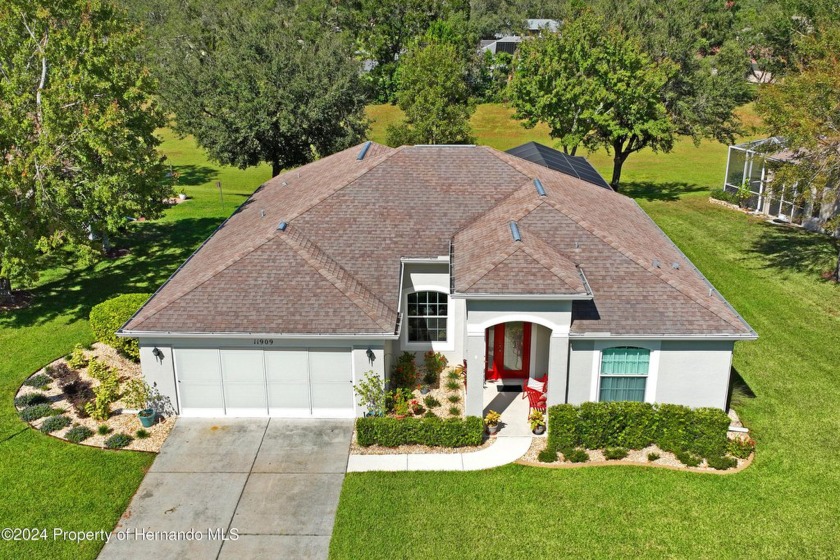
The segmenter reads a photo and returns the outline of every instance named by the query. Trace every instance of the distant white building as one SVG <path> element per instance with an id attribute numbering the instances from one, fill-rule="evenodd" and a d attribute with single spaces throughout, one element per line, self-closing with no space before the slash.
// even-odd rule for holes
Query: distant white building
<path id="1" fill-rule="evenodd" d="M 514 54 L 519 44 L 523 41 L 523 37 L 519 35 L 507 35 L 497 34 L 495 38 L 481 41 L 479 46 L 481 51 L 488 51 L 494 54 L 503 53 Z M 556 33 L 560 26 L 560 21 L 551 19 L 528 19 L 526 22 L 526 30 L 527 36 L 537 36 L 544 32 Z"/>

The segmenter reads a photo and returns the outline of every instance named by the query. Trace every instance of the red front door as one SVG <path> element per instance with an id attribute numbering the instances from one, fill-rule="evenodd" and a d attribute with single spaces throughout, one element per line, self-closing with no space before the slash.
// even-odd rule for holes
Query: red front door
<path id="1" fill-rule="evenodd" d="M 528 378 L 530 369 L 531 323 L 525 322 L 510 322 L 493 326 L 487 329 L 485 334 L 486 344 L 486 379 L 505 379 Z"/>

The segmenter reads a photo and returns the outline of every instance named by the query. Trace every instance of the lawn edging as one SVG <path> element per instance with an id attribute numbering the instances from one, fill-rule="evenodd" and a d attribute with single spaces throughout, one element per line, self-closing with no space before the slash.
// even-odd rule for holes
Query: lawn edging
<path id="1" fill-rule="evenodd" d="M 524 459 L 516 460 L 515 464 L 532 467 L 552 469 L 573 469 L 591 467 L 631 467 L 654 468 L 670 470 L 680 472 L 688 472 L 699 474 L 730 475 L 740 473 L 752 464 L 755 454 L 753 452 L 749 457 L 736 467 L 724 470 L 720 470 L 709 468 L 702 468 L 683 466 L 678 466 L 659 464 L 652 462 L 645 463 L 623 460 L 596 461 L 579 463 L 564 462 L 546 463 Z"/>

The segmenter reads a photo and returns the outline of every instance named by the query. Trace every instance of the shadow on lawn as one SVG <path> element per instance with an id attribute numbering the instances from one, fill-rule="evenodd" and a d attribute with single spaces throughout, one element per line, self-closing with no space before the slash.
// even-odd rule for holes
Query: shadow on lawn
<path id="1" fill-rule="evenodd" d="M 727 410 L 732 407 L 737 409 L 756 397 L 755 393 L 743 378 L 735 367 L 731 367 L 730 380 L 727 406 Z"/>
<path id="2" fill-rule="evenodd" d="M 765 268 L 774 268 L 784 270 L 791 270 L 811 274 L 820 274 L 831 269 L 835 265 L 840 245 L 840 241 L 823 234 L 809 232 L 798 228 L 761 223 L 762 230 L 750 249 L 753 254 L 763 255 L 765 263 Z"/>
<path id="3" fill-rule="evenodd" d="M 649 201 L 675 201 L 685 194 L 704 191 L 708 189 L 708 187 L 682 182 L 660 182 L 638 181 L 636 182 L 628 182 L 621 185 L 620 192 L 625 195 L 635 199 L 643 199 Z"/>
<path id="4" fill-rule="evenodd" d="M 91 307 L 117 294 L 139 292 L 152 292 L 169 277 L 197 246 L 209 236 L 221 221 L 215 218 L 186 218 L 175 222 L 161 223 L 150 222 L 131 224 L 124 237 L 115 240 L 116 246 L 129 248 L 131 252 L 127 256 L 111 261 L 102 261 L 93 266 L 83 269 L 71 269 L 61 278 L 33 289 L 35 297 L 29 308 L 0 315 L 0 327 L 28 327 L 42 324 L 61 316 L 66 316 L 68 322 L 88 318 Z"/>
<path id="5" fill-rule="evenodd" d="M 173 166 L 174 171 L 178 174 L 178 178 L 176 188 L 186 186 L 195 186 L 204 184 L 210 182 L 218 176 L 218 170 L 209 166 L 191 165 L 179 165 Z"/>

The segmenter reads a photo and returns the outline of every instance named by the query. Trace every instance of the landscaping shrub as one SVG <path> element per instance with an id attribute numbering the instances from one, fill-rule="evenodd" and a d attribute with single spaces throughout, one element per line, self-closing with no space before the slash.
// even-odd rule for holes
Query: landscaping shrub
<path id="1" fill-rule="evenodd" d="M 133 440 L 132 436 L 122 433 L 117 433 L 110 437 L 105 441 L 105 447 L 109 449 L 118 449 L 123 448 L 130 444 Z"/>
<path id="2" fill-rule="evenodd" d="M 727 450 L 730 455 L 739 459 L 747 459 L 753 452 L 755 448 L 755 442 L 750 438 L 743 439 L 738 438 L 729 440 L 727 444 Z"/>
<path id="3" fill-rule="evenodd" d="M 649 454 L 648 452 L 647 458 L 649 462 L 653 462 L 657 461 L 661 457 L 659 453 L 654 452 L 650 452 Z"/>
<path id="4" fill-rule="evenodd" d="M 623 459 L 627 457 L 629 453 L 628 449 L 623 447 L 610 447 L 603 450 L 604 455 L 607 460 L 618 460 Z"/>
<path id="5" fill-rule="evenodd" d="M 62 415 L 49 417 L 45 420 L 40 427 L 40 431 L 44 433 L 51 433 L 69 426 L 71 422 L 69 418 Z"/>
<path id="6" fill-rule="evenodd" d="M 23 385 L 41 389 L 47 388 L 52 380 L 50 377 L 44 374 L 38 374 L 31 377 L 24 381 Z"/>
<path id="7" fill-rule="evenodd" d="M 461 398 L 459 394 L 448 395 L 447 400 L 451 403 L 456 404 L 460 402 Z"/>
<path id="8" fill-rule="evenodd" d="M 44 370 L 49 376 L 58 381 L 60 385 L 67 382 L 71 382 L 79 377 L 78 372 L 73 369 L 65 362 L 60 362 L 54 366 L 49 366 Z"/>
<path id="9" fill-rule="evenodd" d="M 401 445 L 424 445 L 436 447 L 459 447 L 481 445 L 483 438 L 483 421 L 477 417 L 443 419 L 435 417 L 396 419 L 392 418 L 368 417 L 355 420 L 358 444 L 365 447 L 376 444 L 386 447 L 395 447 Z"/>
<path id="10" fill-rule="evenodd" d="M 93 435 L 93 431 L 86 427 L 81 425 L 77 425 L 72 428 L 65 434 L 65 438 L 69 441 L 75 443 L 79 443 L 87 439 Z"/>
<path id="11" fill-rule="evenodd" d="M 708 466 L 713 468 L 717 470 L 726 470 L 737 466 L 737 461 L 734 457 L 724 456 L 718 457 L 711 457 L 706 459 Z"/>
<path id="12" fill-rule="evenodd" d="M 424 376 L 424 382 L 430 386 L 437 386 L 441 374 L 447 364 L 447 358 L 439 352 L 427 351 L 424 356 L 424 367 L 425 371 Z"/>
<path id="13" fill-rule="evenodd" d="M 436 418 L 437 416 L 433 411 L 429 410 L 427 410 L 424 415 L 425 418 Z"/>
<path id="14" fill-rule="evenodd" d="M 112 430 L 108 425 L 104 424 L 100 424 L 97 429 L 97 433 L 104 436 L 105 435 L 109 434 Z"/>
<path id="15" fill-rule="evenodd" d="M 557 405 L 549 408 L 549 443 L 559 449 L 581 447 L 592 449 L 614 447 L 641 449 L 655 442 L 663 450 L 672 452 L 687 451 L 702 457 L 721 457 L 727 450 L 729 418 L 722 410 L 711 408 L 691 409 L 681 405 L 628 402 L 587 402 L 578 407 L 570 405 Z"/>
<path id="16" fill-rule="evenodd" d="M 45 394 L 38 392 L 33 392 L 15 398 L 14 403 L 16 407 L 26 407 L 34 405 L 50 402 Z"/>
<path id="17" fill-rule="evenodd" d="M 89 401 L 84 407 L 85 411 L 93 418 L 99 421 L 103 421 L 107 420 L 111 412 L 111 404 L 116 401 L 119 395 L 118 390 L 118 381 L 116 371 L 106 367 L 101 373 L 100 385 L 92 389 L 95 396 L 93 401 Z M 93 368 L 95 362 L 92 360 L 89 370 Z"/>
<path id="18" fill-rule="evenodd" d="M 540 462 L 549 463 L 557 461 L 558 455 L 557 450 L 551 447 L 547 447 L 538 453 L 538 457 L 537 457 Z"/>
<path id="19" fill-rule="evenodd" d="M 717 189 L 713 189 L 710 194 L 710 197 L 714 199 L 723 201 L 728 202 L 732 204 L 738 205 L 740 201 L 739 196 L 735 193 L 731 193 L 726 191 L 722 188 Z"/>
<path id="20" fill-rule="evenodd" d="M 699 466 L 702 460 L 701 458 L 687 451 L 678 451 L 674 454 L 678 460 L 685 465 L 690 467 L 694 467 Z"/>
<path id="21" fill-rule="evenodd" d="M 71 368 L 77 369 L 86 367 L 88 364 L 88 359 L 84 351 L 84 347 L 80 344 L 76 344 L 71 354 L 67 359 L 68 363 Z"/>
<path id="22" fill-rule="evenodd" d="M 577 448 L 572 450 L 564 451 L 563 453 L 565 460 L 574 463 L 580 463 L 585 462 L 589 460 L 589 456 L 587 452 L 582 449 Z"/>
<path id="23" fill-rule="evenodd" d="M 458 381 L 462 378 L 462 374 L 457 370 L 459 369 L 452 369 L 454 370 L 450 370 L 447 374 L 447 379 L 450 380 Z"/>
<path id="24" fill-rule="evenodd" d="M 439 406 L 440 406 L 441 403 L 434 397 L 430 395 L 428 395 L 424 397 L 423 401 L 427 408 L 433 408 Z"/>
<path id="25" fill-rule="evenodd" d="M 417 369 L 415 361 L 415 355 L 411 352 L 403 352 L 399 357 L 393 369 L 391 377 L 391 384 L 393 388 L 405 388 L 413 391 L 417 381 Z"/>
<path id="26" fill-rule="evenodd" d="M 53 416 L 61 413 L 62 411 L 53 408 L 48 404 L 38 404 L 36 405 L 28 406 L 20 411 L 19 415 L 22 420 L 29 422 L 48 416 Z"/>
<path id="27" fill-rule="evenodd" d="M 136 431 L 135 436 L 139 439 L 145 439 L 149 437 L 150 437 L 150 433 L 146 430 L 141 428 Z"/>
<path id="28" fill-rule="evenodd" d="M 102 382 L 112 377 L 116 377 L 117 375 L 116 371 L 108 366 L 102 361 L 94 358 L 89 361 L 87 373 L 92 378 Z"/>
<path id="29" fill-rule="evenodd" d="M 119 295 L 93 307 L 89 317 L 91 329 L 98 340 L 114 348 L 127 357 L 135 361 L 139 361 L 139 348 L 137 338 L 118 338 L 115 333 L 143 304 L 149 298 L 151 294 L 137 293 Z"/>
<path id="30" fill-rule="evenodd" d="M 71 405 L 80 418 L 87 418 L 89 415 L 86 409 L 87 406 L 96 396 L 89 381 L 79 379 L 63 386 L 62 390 L 66 399 Z"/>
<path id="31" fill-rule="evenodd" d="M 451 391 L 455 391 L 459 389 L 460 389 L 461 386 L 459 382 L 455 380 L 448 380 L 446 384 L 446 388 Z"/>
<path id="32" fill-rule="evenodd" d="M 452 416 L 459 416 L 461 412 L 460 408 L 456 406 L 451 406 L 448 410 L 449 414 Z"/>

